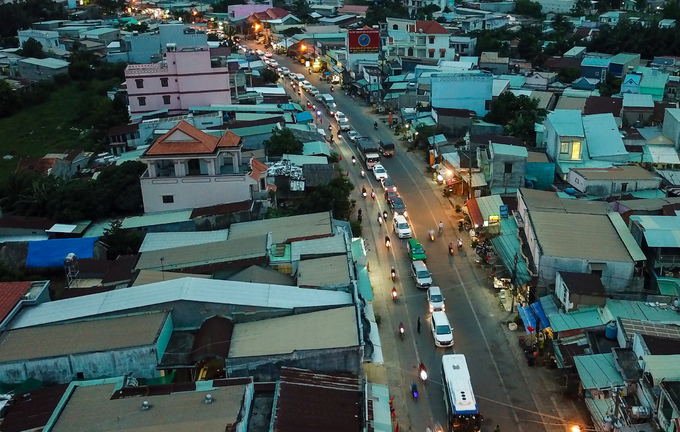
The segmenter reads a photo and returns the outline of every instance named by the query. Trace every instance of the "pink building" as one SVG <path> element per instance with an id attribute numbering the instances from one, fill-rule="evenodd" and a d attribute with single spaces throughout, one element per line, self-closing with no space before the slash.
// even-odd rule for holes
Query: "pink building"
<path id="1" fill-rule="evenodd" d="M 228 67 L 212 67 L 209 47 L 177 49 L 173 44 L 168 44 L 165 60 L 155 64 L 134 64 L 127 66 L 125 73 L 131 115 L 141 114 L 166 109 L 171 113 L 187 110 L 192 106 L 208 106 L 212 104 L 231 104 Z"/>

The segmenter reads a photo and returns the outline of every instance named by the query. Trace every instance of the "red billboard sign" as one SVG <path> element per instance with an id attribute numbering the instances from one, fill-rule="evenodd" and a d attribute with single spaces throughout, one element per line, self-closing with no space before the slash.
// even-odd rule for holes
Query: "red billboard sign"
<path id="1" fill-rule="evenodd" d="M 377 53 L 380 48 L 380 34 L 378 29 L 367 29 L 365 30 L 350 30 L 348 33 L 348 48 L 350 54 L 359 53 Z"/>

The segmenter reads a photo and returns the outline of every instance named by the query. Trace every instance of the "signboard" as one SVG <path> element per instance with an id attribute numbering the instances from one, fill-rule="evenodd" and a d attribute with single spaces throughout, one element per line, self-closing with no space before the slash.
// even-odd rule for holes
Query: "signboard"
<path id="1" fill-rule="evenodd" d="M 507 205 L 501 205 L 500 208 L 500 217 L 504 219 L 508 218 L 509 216 L 509 210 Z"/>
<path id="2" fill-rule="evenodd" d="M 378 53 L 380 46 L 380 34 L 378 29 L 367 29 L 365 30 L 350 30 L 348 33 L 348 48 L 350 54 L 363 53 Z"/>

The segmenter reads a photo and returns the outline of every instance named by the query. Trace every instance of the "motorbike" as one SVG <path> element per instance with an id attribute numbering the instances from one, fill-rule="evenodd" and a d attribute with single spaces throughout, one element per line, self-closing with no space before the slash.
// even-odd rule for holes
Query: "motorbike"
<path id="1" fill-rule="evenodd" d="M 435 234 L 434 230 L 431 229 L 429 232 L 429 237 L 432 242 L 436 241 L 435 240 Z"/>
<path id="2" fill-rule="evenodd" d="M 387 221 L 388 215 L 387 211 L 383 211 L 383 218 L 386 223 Z"/>
<path id="3" fill-rule="evenodd" d="M 382 225 L 383 220 L 382 218 L 382 214 L 378 213 L 377 218 L 378 223 L 381 225 Z"/>
<path id="4" fill-rule="evenodd" d="M 397 292 L 396 288 L 393 287 L 392 292 L 392 298 L 395 302 L 397 298 Z"/>
<path id="5" fill-rule="evenodd" d="M 331 92 L 335 91 L 334 90 L 334 86 L 331 86 L 330 89 Z"/>
<path id="6" fill-rule="evenodd" d="M 457 241 L 458 249 L 462 249 L 463 245 L 463 240 L 459 237 Z"/>
<path id="7" fill-rule="evenodd" d="M 411 392 L 413 396 L 413 398 L 417 400 L 418 396 L 418 387 L 416 382 L 413 382 L 411 386 Z"/>
<path id="8" fill-rule="evenodd" d="M 405 333 L 405 329 L 403 323 L 400 323 L 399 326 L 399 332 L 402 339 L 404 338 Z"/>
<path id="9" fill-rule="evenodd" d="M 354 165 L 356 163 L 356 159 L 355 156 L 352 156 L 352 164 Z"/>
<path id="10" fill-rule="evenodd" d="M 362 222 L 362 216 L 360 213 L 357 217 L 358 222 L 361 224 Z"/>
<path id="11" fill-rule="evenodd" d="M 389 249 L 391 245 L 391 241 L 389 236 L 385 236 L 385 245 L 387 249 Z"/>
<path id="12" fill-rule="evenodd" d="M 419 366 L 419 374 L 420 378 L 423 382 L 424 384 L 426 381 L 428 376 L 426 368 L 424 364 L 422 362 Z"/>
<path id="13" fill-rule="evenodd" d="M 395 281 L 396 277 L 396 272 L 394 266 L 392 266 L 391 269 L 391 278 L 393 282 Z M 394 294 L 396 294 L 396 290 L 393 290 Z"/>
<path id="14" fill-rule="evenodd" d="M 374 129 L 376 129 L 377 131 L 378 125 L 376 121 L 374 124 Z"/>
<path id="15" fill-rule="evenodd" d="M 374 190 L 372 188 L 371 194 L 371 198 L 374 199 L 376 198 L 376 195 Z"/>
<path id="16" fill-rule="evenodd" d="M 365 199 L 367 196 L 367 191 L 365 187 L 362 187 L 362 194 Z"/>
<path id="17" fill-rule="evenodd" d="M 449 251 L 449 254 L 452 255 L 454 254 L 453 244 L 451 243 L 450 242 L 448 247 Z"/>
<path id="18" fill-rule="evenodd" d="M 536 358 L 538 354 L 538 350 L 536 344 L 527 345 L 525 337 L 519 337 L 519 345 L 523 350 L 528 366 L 534 366 Z"/>
<path id="19" fill-rule="evenodd" d="M 307 105 L 308 109 L 312 109 L 312 105 L 311 102 L 308 102 Z"/>
<path id="20" fill-rule="evenodd" d="M 365 178 L 365 170 L 363 169 L 362 168 L 360 173 L 362 178 Z"/>

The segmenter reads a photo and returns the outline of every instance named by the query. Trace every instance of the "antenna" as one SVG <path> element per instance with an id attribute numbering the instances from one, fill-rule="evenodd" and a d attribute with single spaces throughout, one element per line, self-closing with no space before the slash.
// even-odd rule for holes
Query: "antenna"
<path id="1" fill-rule="evenodd" d="M 67 288 L 71 288 L 73 281 L 78 277 L 79 271 L 77 257 L 74 253 L 69 253 L 64 260 L 64 265 L 67 283 Z"/>

